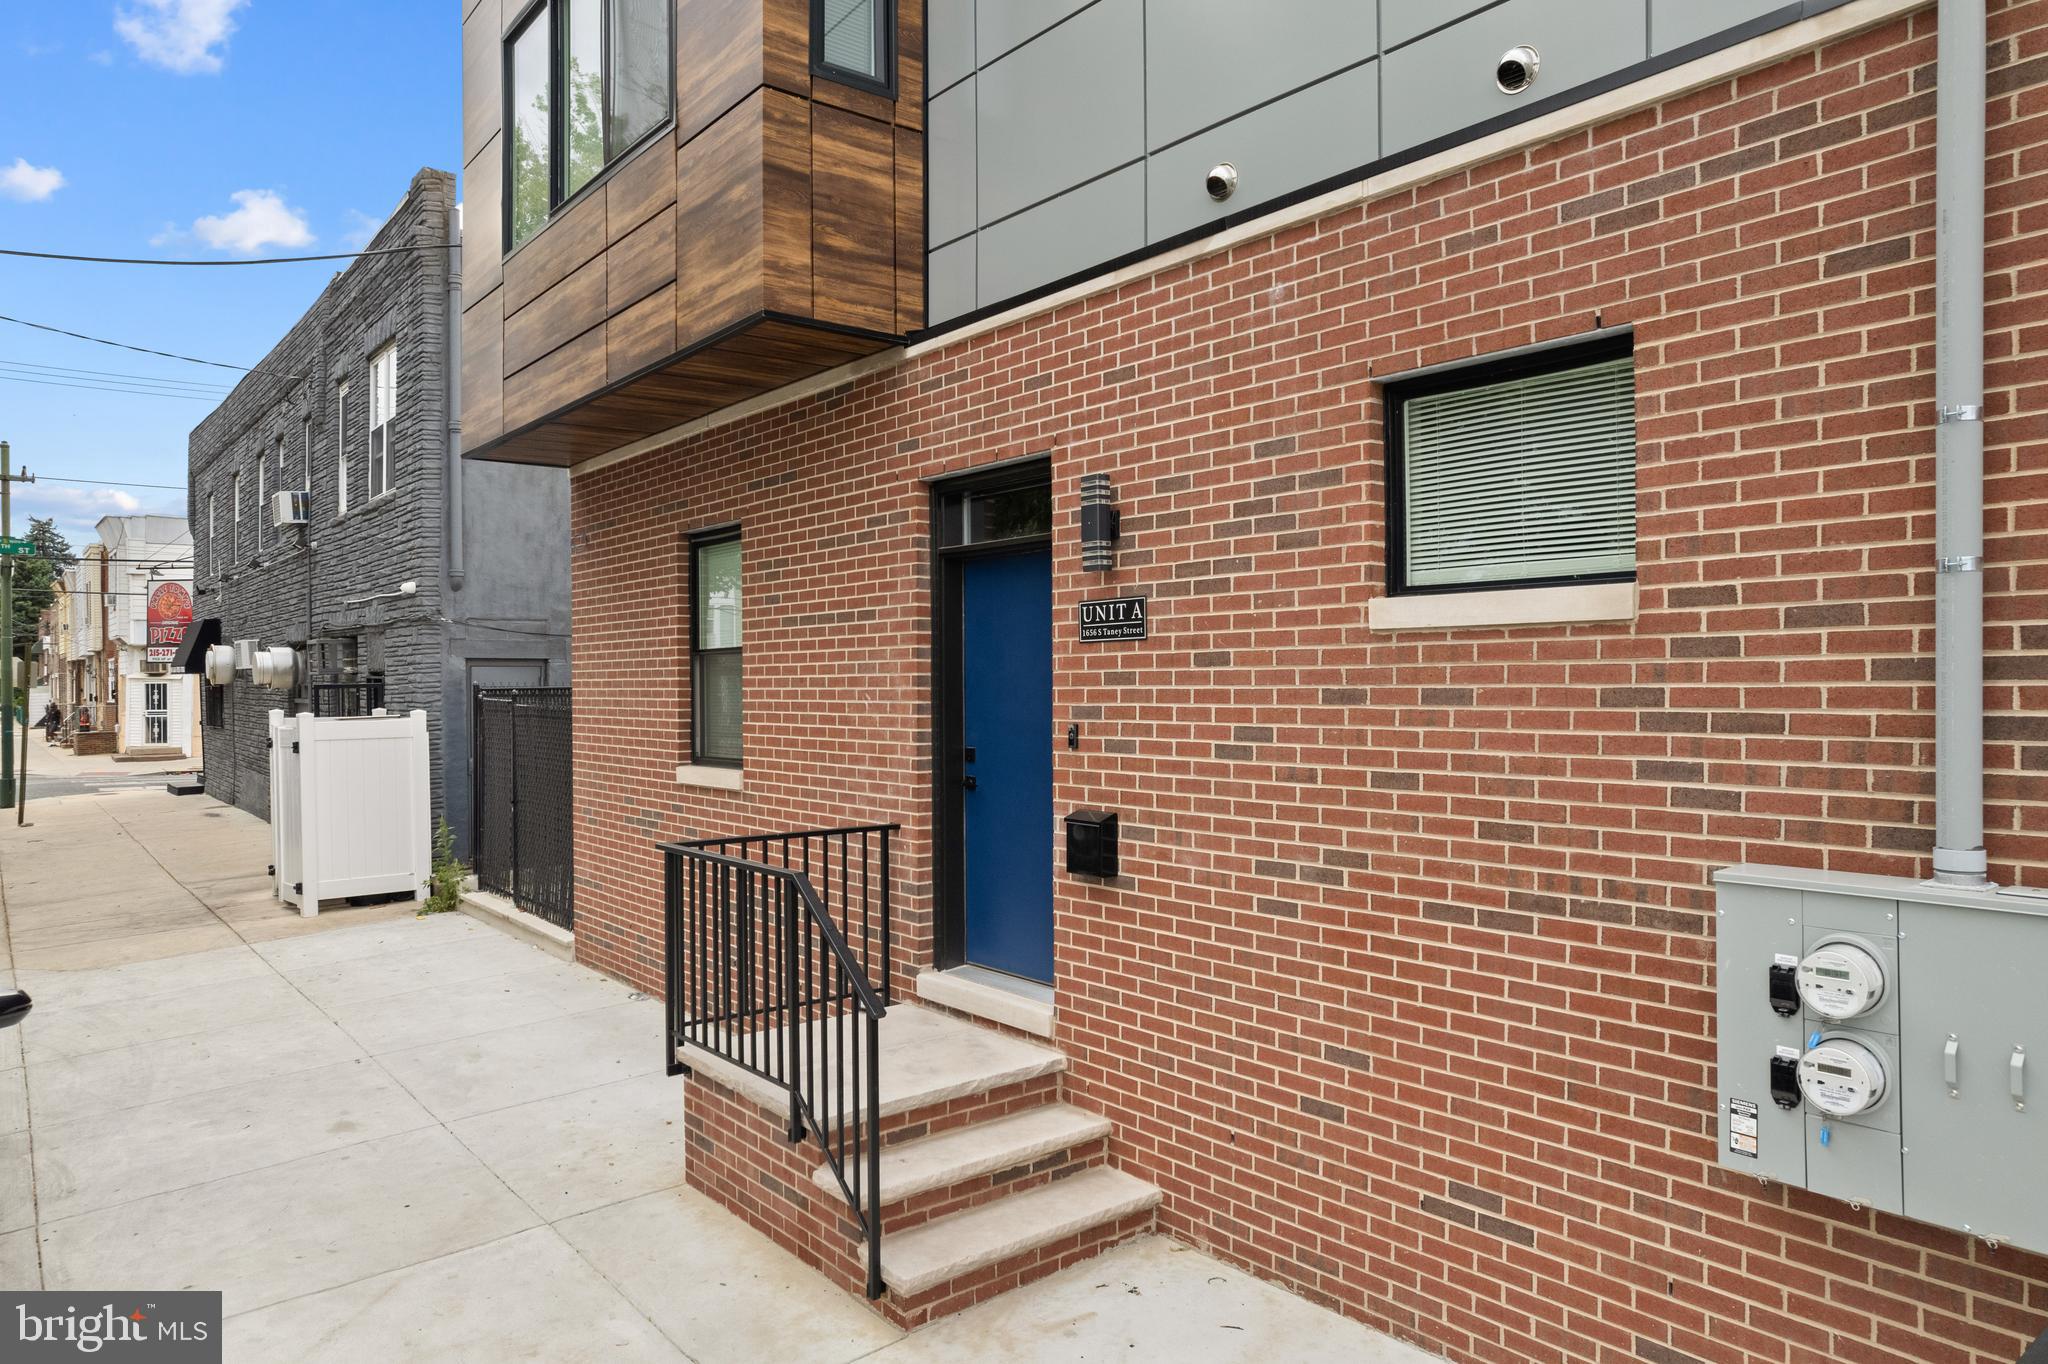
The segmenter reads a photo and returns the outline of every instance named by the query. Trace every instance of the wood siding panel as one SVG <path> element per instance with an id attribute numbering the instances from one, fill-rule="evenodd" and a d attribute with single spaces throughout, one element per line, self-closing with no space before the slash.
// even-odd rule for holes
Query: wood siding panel
<path id="1" fill-rule="evenodd" d="M 599 254 L 606 245 L 606 195 L 596 192 L 555 218 L 504 262 L 505 305 L 508 315 L 516 313 Z"/>
<path id="2" fill-rule="evenodd" d="M 765 308 L 808 317 L 813 299 L 812 266 L 812 159 L 810 105 L 804 100 L 778 90 L 763 91 L 761 180 L 764 203 L 762 248 L 764 255 L 762 295 Z"/>
<path id="3" fill-rule="evenodd" d="M 462 447 L 467 452 L 498 438 L 503 432 L 502 391 L 502 290 L 495 290 L 469 304 L 461 319 L 461 403 Z"/>
<path id="4" fill-rule="evenodd" d="M 672 282 L 610 318 L 606 325 L 607 374 L 609 382 L 616 382 L 655 363 L 675 351 L 676 287 Z"/>
<path id="5" fill-rule="evenodd" d="M 501 35 L 500 6 L 494 0 L 477 5 L 462 22 L 462 144 L 465 163 L 473 159 L 500 130 L 503 121 L 502 78 L 504 56 Z"/>
<path id="6" fill-rule="evenodd" d="M 606 385 L 605 330 L 598 326 L 558 348 L 534 364 L 507 376 L 504 389 L 503 418 L 505 428 L 510 431 L 580 400 Z"/>
<path id="7" fill-rule="evenodd" d="M 679 91 L 676 143 L 685 144 L 709 128 L 764 84 L 763 0 L 680 0 L 676 24 L 677 67 Z"/>
<path id="8" fill-rule="evenodd" d="M 678 343 L 686 345 L 762 308 L 764 213 L 762 193 L 762 140 L 763 92 L 758 91 L 677 151 L 677 183 L 685 189 L 677 205 L 677 278 L 690 281 L 678 308 Z"/>
<path id="9" fill-rule="evenodd" d="M 465 294 L 480 297 L 498 287 L 503 276 L 502 161 L 500 139 L 494 135 L 464 171 L 463 245 L 462 260 Z"/>
<path id="10" fill-rule="evenodd" d="M 761 0 L 763 7 L 763 81 L 771 87 L 805 98 L 812 97 L 809 0 Z"/>
<path id="11" fill-rule="evenodd" d="M 506 318 L 504 337 L 504 372 L 514 374 L 561 345 L 603 322 L 607 314 L 606 299 L 607 260 L 600 255 L 523 309 Z"/>
<path id="12" fill-rule="evenodd" d="M 924 135 L 920 130 L 899 126 L 894 131 L 895 211 L 894 276 L 896 332 L 906 334 L 923 326 L 925 319 L 925 229 Z"/>
<path id="13" fill-rule="evenodd" d="M 676 197 L 674 142 L 672 137 L 660 137 L 634 153 L 632 157 L 614 170 L 604 189 L 607 202 L 607 239 L 614 244 L 659 212 L 673 204 Z"/>
<path id="14" fill-rule="evenodd" d="M 652 219 L 611 248 L 606 257 L 607 313 L 615 315 L 676 278 L 677 258 L 675 234 L 676 210 L 672 206 L 664 208 Z"/>
<path id="15" fill-rule="evenodd" d="M 926 51 L 925 5 L 919 0 L 898 0 L 898 93 L 894 111 L 895 121 L 902 126 L 919 130 L 924 126 Z"/>
<path id="16" fill-rule="evenodd" d="M 814 274 L 813 314 L 817 319 L 887 332 L 895 329 L 896 293 L 894 274 L 896 198 L 893 131 L 891 126 L 820 103 L 812 105 L 812 254 Z"/>

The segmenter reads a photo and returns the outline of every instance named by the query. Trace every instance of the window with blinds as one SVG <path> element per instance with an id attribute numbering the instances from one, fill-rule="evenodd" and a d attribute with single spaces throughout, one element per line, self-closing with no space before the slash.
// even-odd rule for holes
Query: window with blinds
<path id="1" fill-rule="evenodd" d="M 813 64 L 818 73 L 839 81 L 893 96 L 893 0 L 811 0 Z"/>
<path id="2" fill-rule="evenodd" d="M 1635 570 L 1636 447 L 1633 357 L 1606 344 L 1597 352 L 1578 350 L 1529 358 L 1516 370 L 1462 371 L 1389 390 L 1393 460 L 1391 590 L 1453 590 L 1630 576 Z"/>
<path id="3" fill-rule="evenodd" d="M 736 529 L 697 539 L 691 543 L 692 762 L 710 765 L 739 766 L 743 758 L 742 649 L 741 542 Z"/>

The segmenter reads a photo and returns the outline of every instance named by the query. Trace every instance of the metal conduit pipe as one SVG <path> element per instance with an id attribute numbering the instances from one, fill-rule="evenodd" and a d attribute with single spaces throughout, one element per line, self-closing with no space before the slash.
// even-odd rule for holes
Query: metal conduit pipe
<path id="1" fill-rule="evenodd" d="M 1936 883 L 1990 890 L 1984 841 L 1983 684 L 1983 392 L 1986 33 L 1985 0 L 1940 0 L 1938 11 L 1936 193 L 1935 382 L 1936 522 L 1935 526 L 1936 830 L 1933 864 Z"/>

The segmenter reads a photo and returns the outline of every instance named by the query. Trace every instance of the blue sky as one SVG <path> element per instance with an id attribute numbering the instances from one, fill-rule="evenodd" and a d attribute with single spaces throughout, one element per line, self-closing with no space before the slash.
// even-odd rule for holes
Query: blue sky
<path id="1" fill-rule="evenodd" d="M 458 6 L 447 0 L 66 0 L 61 4 L 8 5 L 0 16 L 0 247 L 85 254 L 218 259 L 353 250 L 395 206 L 418 168 L 460 169 L 460 32 Z M 233 372 L 164 360 L 0 323 L 0 439 L 11 441 L 15 463 L 52 480 L 15 490 L 16 533 L 29 513 L 53 514 L 76 545 L 91 538 L 91 524 L 109 511 L 185 511 L 184 493 L 134 484 L 184 484 L 187 436 L 223 389 L 192 388 L 193 399 L 50 386 L 54 383 L 135 386 L 139 381 L 69 371 L 93 371 L 194 385 L 231 385 Z M 0 314 L 152 348 L 253 365 L 319 293 L 337 262 L 186 270 L 0 259 Z M 56 483 L 55 476 L 119 481 L 123 488 Z"/>

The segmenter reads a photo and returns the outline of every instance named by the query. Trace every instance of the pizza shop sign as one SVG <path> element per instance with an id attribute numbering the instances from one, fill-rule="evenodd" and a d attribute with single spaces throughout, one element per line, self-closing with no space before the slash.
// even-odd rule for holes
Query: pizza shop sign
<path id="1" fill-rule="evenodd" d="M 180 582 L 165 582 L 157 585 L 150 592 L 147 608 L 148 639 L 146 657 L 149 662 L 172 662 L 193 618 L 193 603 L 189 590 Z"/>

